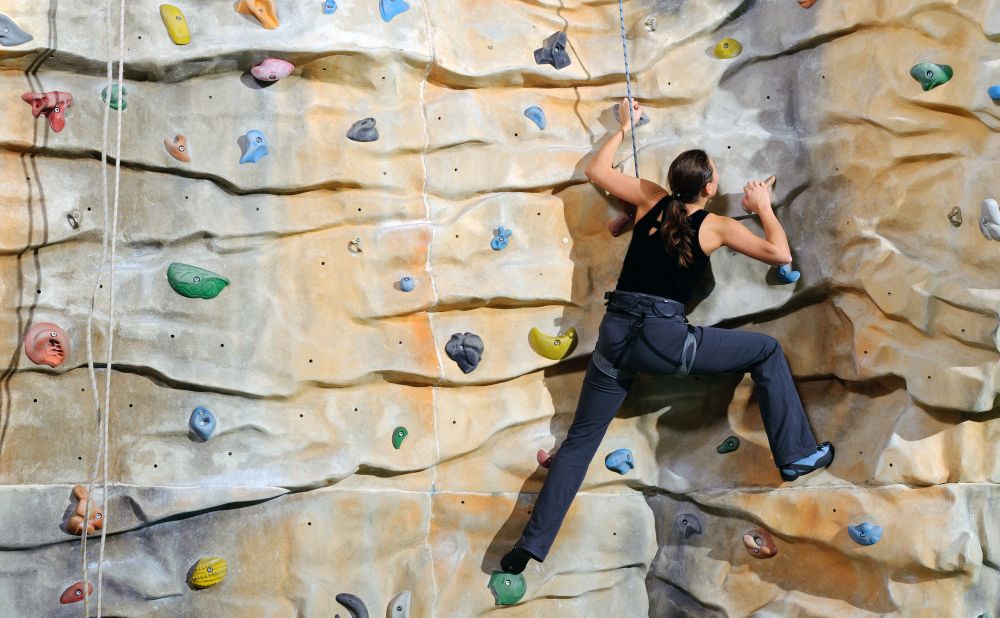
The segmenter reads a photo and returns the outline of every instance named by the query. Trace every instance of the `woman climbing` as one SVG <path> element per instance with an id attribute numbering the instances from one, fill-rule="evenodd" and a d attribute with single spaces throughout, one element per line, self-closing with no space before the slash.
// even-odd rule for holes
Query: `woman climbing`
<path id="1" fill-rule="evenodd" d="M 638 373 L 667 375 L 751 373 L 772 454 L 782 479 L 790 481 L 833 462 L 834 448 L 828 441 L 819 446 L 809 426 L 782 349 L 774 337 L 752 332 L 689 325 L 684 312 L 694 287 L 705 272 L 712 252 L 723 246 L 775 266 L 791 262 L 788 240 L 772 209 L 768 186 L 753 180 L 744 186 L 743 207 L 757 214 L 767 237 L 762 240 L 734 219 L 705 212 L 706 202 L 718 193 L 718 177 L 714 163 L 702 149 L 683 152 L 671 163 L 667 176 L 671 192 L 648 180 L 629 177 L 612 168 L 612 157 L 635 120 L 642 118 L 642 107 L 633 102 L 632 114 L 626 114 L 629 98 L 622 101 L 622 127 L 599 150 L 585 172 L 591 181 L 636 208 L 636 220 L 616 290 L 605 294 L 607 310 L 601 324 L 595 350 L 587 370 L 573 423 L 552 462 L 527 524 L 515 547 L 501 559 L 502 571 L 520 574 L 530 558 L 543 562 L 608 427 Z"/>

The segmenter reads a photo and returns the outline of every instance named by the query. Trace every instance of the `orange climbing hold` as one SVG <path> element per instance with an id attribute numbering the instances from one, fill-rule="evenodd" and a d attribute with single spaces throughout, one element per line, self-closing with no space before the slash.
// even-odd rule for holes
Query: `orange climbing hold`
<path id="1" fill-rule="evenodd" d="M 69 533 L 78 535 L 83 533 L 83 523 L 86 517 L 89 498 L 89 493 L 86 488 L 81 485 L 76 485 L 73 489 L 73 497 L 78 502 L 74 513 L 68 520 L 66 529 Z M 90 518 L 86 528 L 86 533 L 89 535 L 103 528 L 103 511 L 99 507 L 93 506 L 90 512 Z"/>
<path id="2" fill-rule="evenodd" d="M 235 9 L 238 13 L 243 14 L 250 15 L 256 18 L 262 27 L 266 29 L 276 29 L 280 24 L 278 18 L 275 0 L 238 0 Z"/>

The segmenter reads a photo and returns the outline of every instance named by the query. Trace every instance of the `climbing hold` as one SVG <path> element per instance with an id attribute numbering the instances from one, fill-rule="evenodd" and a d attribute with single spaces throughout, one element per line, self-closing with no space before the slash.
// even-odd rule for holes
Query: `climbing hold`
<path id="1" fill-rule="evenodd" d="M 605 459 L 605 466 L 610 470 L 615 471 L 622 475 L 626 474 L 630 470 L 634 468 L 634 459 L 631 451 L 625 447 L 614 451 L 608 454 Z"/>
<path id="2" fill-rule="evenodd" d="M 400 289 L 404 292 L 411 292 L 415 287 L 415 283 L 413 279 L 409 276 L 405 276 L 400 279 L 399 284 Z"/>
<path id="3" fill-rule="evenodd" d="M 509 239 L 512 233 L 512 230 L 503 228 L 502 225 L 493 231 L 494 237 L 491 241 L 491 248 L 494 250 L 502 250 L 508 245 Z"/>
<path id="4" fill-rule="evenodd" d="M 635 123 L 635 127 L 643 126 L 649 122 L 649 117 L 644 110 L 641 116 Z M 622 119 L 620 113 L 620 103 L 616 103 L 613 108 L 613 112 L 615 120 L 620 124 L 622 123 Z"/>
<path id="5" fill-rule="evenodd" d="M 217 426 L 217 422 L 213 413 L 207 409 L 199 406 L 194 409 L 189 419 L 189 428 L 203 441 L 208 441 L 213 434 Z"/>
<path id="6" fill-rule="evenodd" d="M 293 64 L 285 60 L 276 58 L 267 58 L 258 64 L 252 67 L 250 70 L 251 75 L 258 80 L 268 82 L 275 82 L 291 74 L 295 67 Z"/>
<path id="7" fill-rule="evenodd" d="M 64 361 L 70 350 L 68 335 L 58 325 L 48 322 L 41 322 L 33 325 L 27 330 L 23 340 L 23 345 L 25 353 L 30 360 L 37 365 L 47 365 L 51 367 L 57 367 Z"/>
<path id="8" fill-rule="evenodd" d="M 404 591 L 393 598 L 388 605 L 386 613 L 386 618 L 409 618 L 410 605 L 411 601 L 411 595 L 410 591 Z"/>
<path id="9" fill-rule="evenodd" d="M 69 604 L 82 601 L 84 597 L 83 589 L 84 590 L 83 581 L 74 584 L 67 588 L 62 594 L 59 600 L 61 604 Z M 94 588 L 92 583 L 88 581 L 86 595 L 89 596 L 93 595 Z"/>
<path id="10" fill-rule="evenodd" d="M 118 84 L 113 84 L 111 91 L 110 107 L 115 110 L 120 110 L 124 111 L 127 107 L 127 102 L 125 98 L 128 94 L 128 89 L 122 85 L 120 89 Z M 106 87 L 102 89 L 101 96 L 103 102 L 108 102 L 108 87 Z"/>
<path id="11" fill-rule="evenodd" d="M 1000 207 L 995 199 L 986 199 L 982 202 L 979 222 L 979 226 L 982 234 L 988 240 L 995 240 L 1000 241 Z"/>
<path id="12" fill-rule="evenodd" d="M 72 498 L 76 501 L 76 506 L 72 514 L 68 519 L 65 525 L 66 531 L 71 534 L 78 535 L 82 534 L 84 529 L 84 522 L 87 515 L 87 511 L 89 499 L 89 493 L 85 487 L 81 485 L 75 485 L 72 490 Z M 103 511 L 98 507 L 94 506 L 90 508 L 90 517 L 86 526 L 86 533 L 89 535 L 103 528 Z"/>
<path id="13" fill-rule="evenodd" d="M 702 533 L 702 526 L 700 520 L 696 515 L 688 513 L 681 513 L 674 519 L 674 528 L 686 539 L 693 535 Z"/>
<path id="14" fill-rule="evenodd" d="M 372 142 L 378 140 L 379 136 L 378 130 L 375 126 L 376 122 L 374 118 L 368 117 L 354 122 L 347 133 L 347 137 L 353 141 L 362 142 Z"/>
<path id="15" fill-rule="evenodd" d="M 191 586 L 195 588 L 202 589 L 216 585 L 226 577 L 228 566 L 226 560 L 220 557 L 206 557 L 197 561 L 192 570 L 189 576 L 188 581 Z"/>
<path id="16" fill-rule="evenodd" d="M 497 570 L 492 571 L 488 586 L 494 597 L 496 605 L 511 605 L 517 603 L 524 595 L 526 591 L 526 584 L 522 574 L 511 574 Z"/>
<path id="17" fill-rule="evenodd" d="M 240 0 L 234 8 L 238 13 L 252 16 L 256 18 L 262 27 L 266 29 L 275 29 L 280 25 L 278 18 L 275 0 Z"/>
<path id="18" fill-rule="evenodd" d="M 529 332 L 529 345 L 536 353 L 546 358 L 553 360 L 560 360 L 564 358 L 574 349 L 577 342 L 577 334 L 574 328 L 570 328 L 554 337 L 546 335 L 536 328 L 532 327 Z"/>
<path id="19" fill-rule="evenodd" d="M 609 230 L 613 237 L 616 237 L 623 233 L 627 226 L 631 223 L 633 223 L 636 213 L 636 207 L 631 204 L 624 204 L 624 211 L 608 224 Z"/>
<path id="20" fill-rule="evenodd" d="M 910 73 L 912 77 L 920 83 L 924 91 L 928 91 L 933 88 L 946 83 L 953 77 L 953 70 L 950 65 L 930 63 L 918 63 L 911 68 Z"/>
<path id="21" fill-rule="evenodd" d="M 724 38 L 718 42 L 714 48 L 714 55 L 720 59 L 729 59 L 734 58 L 740 55 L 742 51 L 742 46 L 740 42 L 731 38 Z"/>
<path id="22" fill-rule="evenodd" d="M 0 45 L 7 47 L 19 45 L 27 42 L 33 39 L 32 36 L 17 26 L 12 19 L 5 15 L 0 14 Z"/>
<path id="23" fill-rule="evenodd" d="M 261 131 L 257 130 L 250 130 L 243 136 L 238 139 L 238 144 L 241 149 L 241 157 L 238 163 L 255 163 L 269 154 L 268 145 L 266 139 Z"/>
<path id="24" fill-rule="evenodd" d="M 532 105 L 524 110 L 524 115 L 535 123 L 541 131 L 546 128 L 546 120 L 544 112 L 540 107 Z"/>
<path id="25" fill-rule="evenodd" d="M 168 153 L 177 160 L 184 162 L 190 162 L 190 156 L 188 150 L 187 141 L 185 135 L 176 135 L 172 141 L 164 139 L 164 146 Z"/>
<path id="26" fill-rule="evenodd" d="M 484 350 L 484 344 L 482 340 L 479 336 L 469 332 L 453 334 L 445 346 L 445 351 L 449 358 L 456 362 L 463 373 L 469 373 L 477 367 L 482 357 Z"/>
<path id="27" fill-rule="evenodd" d="M 760 559 L 766 559 L 774 557 L 778 553 L 778 549 L 769 533 L 759 528 L 755 528 L 743 534 L 742 539 L 744 545 L 750 555 L 755 558 Z"/>
<path id="28" fill-rule="evenodd" d="M 168 282 L 175 291 L 183 296 L 190 298 L 213 299 L 231 282 L 222 276 L 202 268 L 176 262 L 170 264 L 167 271 Z"/>
<path id="29" fill-rule="evenodd" d="M 539 449 L 536 454 L 536 459 L 539 465 L 545 468 L 550 468 L 552 458 L 548 452 L 543 449 Z"/>
<path id="30" fill-rule="evenodd" d="M 881 526 L 875 525 L 868 522 L 863 523 L 851 526 L 848 526 L 848 533 L 852 540 L 861 545 L 868 546 L 873 545 L 881 539 L 883 532 Z"/>
<path id="31" fill-rule="evenodd" d="M 337 9 L 337 5 L 335 0 L 325 0 L 323 3 L 323 14 L 333 14 Z"/>
<path id="32" fill-rule="evenodd" d="M 720 454 L 724 454 L 736 451 L 740 445 L 740 441 L 738 437 L 734 436 L 730 436 L 717 446 L 717 452 Z"/>
<path id="33" fill-rule="evenodd" d="M 545 39 L 541 48 L 534 50 L 534 58 L 537 64 L 549 64 L 558 70 L 570 65 L 572 61 L 566 51 L 566 47 L 568 43 L 567 35 L 563 32 L 559 31 L 554 33 Z"/>
<path id="34" fill-rule="evenodd" d="M 335 598 L 337 602 L 345 606 L 350 611 L 353 618 L 369 618 L 369 614 L 366 606 L 362 600 L 355 595 L 347 593 L 339 593 Z"/>
<path id="35" fill-rule="evenodd" d="M 190 33 L 186 20 L 180 8 L 167 4 L 162 4 L 159 8 L 161 18 L 173 43 L 177 45 L 184 45 L 189 44 L 191 40 Z"/>
<path id="36" fill-rule="evenodd" d="M 74 210 L 67 214 L 67 219 L 70 226 L 74 229 L 78 229 L 80 226 L 82 218 L 82 213 L 78 210 Z"/>
<path id="37" fill-rule="evenodd" d="M 53 91 L 45 93 L 24 93 L 21 98 L 32 106 L 32 114 L 36 119 L 40 114 L 45 116 L 51 129 L 55 132 L 60 132 L 65 126 L 65 110 L 73 105 L 73 97 L 69 92 Z"/>
<path id="38" fill-rule="evenodd" d="M 818 0 L 798 0 L 798 2 L 802 8 L 808 9 L 812 7 L 815 3 Z"/>
<path id="39" fill-rule="evenodd" d="M 645 29 L 650 32 L 656 31 L 657 23 L 656 16 L 651 16 L 645 20 L 644 25 Z"/>
<path id="40" fill-rule="evenodd" d="M 1000 85 L 993 85 L 988 90 L 988 95 L 996 102 L 1000 102 Z"/>
<path id="41" fill-rule="evenodd" d="M 361 245 L 362 241 L 360 237 L 356 237 L 350 241 L 348 245 L 349 250 L 353 253 L 362 253 L 362 247 Z"/>
<path id="42" fill-rule="evenodd" d="M 951 224 L 955 227 L 959 227 L 963 223 L 962 212 L 959 207 L 955 207 L 948 213 L 948 218 Z"/>
<path id="43" fill-rule="evenodd" d="M 385 22 L 389 22 L 396 16 L 404 12 L 410 8 L 409 4 L 404 0 L 379 0 L 379 8 L 381 17 Z"/>
<path id="44" fill-rule="evenodd" d="M 394 429 L 392 439 L 392 443 L 394 448 L 398 450 L 401 446 L 403 440 L 407 437 L 408 433 L 407 428 L 400 426 Z"/>
<path id="45" fill-rule="evenodd" d="M 777 268 L 777 278 L 780 283 L 787 284 L 795 283 L 800 277 L 800 272 L 796 270 L 791 270 L 791 263 L 782 265 Z"/>

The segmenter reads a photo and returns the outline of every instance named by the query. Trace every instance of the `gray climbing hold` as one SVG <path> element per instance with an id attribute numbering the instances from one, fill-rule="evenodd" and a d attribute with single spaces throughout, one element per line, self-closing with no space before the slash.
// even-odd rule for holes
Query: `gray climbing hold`
<path id="1" fill-rule="evenodd" d="M 409 618 L 411 595 L 410 591 L 404 591 L 393 598 L 388 605 L 386 613 L 386 618 Z"/>
<path id="2" fill-rule="evenodd" d="M 362 142 L 372 142 L 379 139 L 379 134 L 376 126 L 376 122 L 374 118 L 368 117 L 354 122 L 347 133 L 347 137 L 353 141 Z"/>
<path id="3" fill-rule="evenodd" d="M 566 47 L 568 42 L 567 35 L 562 31 L 551 34 L 544 42 L 542 47 L 534 51 L 534 58 L 537 64 L 549 64 L 558 70 L 566 67 L 571 64 L 571 60 L 566 51 Z"/>
<path id="4" fill-rule="evenodd" d="M 404 12 L 410 8 L 409 4 L 404 0 L 379 0 L 379 8 L 381 17 L 385 22 L 389 22 L 396 16 Z"/>
<path id="5" fill-rule="evenodd" d="M 479 336 L 472 333 L 454 333 L 445 346 L 446 353 L 450 359 L 457 363 L 462 372 L 467 374 L 474 370 L 480 362 L 484 351 L 484 344 L 482 340 Z"/>
<path id="6" fill-rule="evenodd" d="M 738 437 L 734 436 L 730 436 L 717 446 L 717 452 L 720 454 L 724 454 L 736 451 L 740 445 L 740 441 Z"/>
<path id="7" fill-rule="evenodd" d="M 17 26 L 11 18 L 0 13 L 0 45 L 7 47 L 20 45 L 32 40 L 32 36 Z"/>
<path id="8" fill-rule="evenodd" d="M 205 408 L 198 406 L 192 413 L 189 420 L 189 428 L 203 441 L 208 441 L 216 429 L 217 423 L 216 419 L 213 413 Z"/>
<path id="9" fill-rule="evenodd" d="M 344 606 L 350 611 L 353 618 L 369 618 L 369 614 L 366 606 L 362 600 L 355 595 L 347 593 L 339 593 L 335 598 L 337 602 Z"/>
<path id="10" fill-rule="evenodd" d="M 677 516 L 674 521 L 674 528 L 686 539 L 693 535 L 702 533 L 702 526 L 700 520 L 696 515 L 689 513 L 682 513 Z"/>
<path id="11" fill-rule="evenodd" d="M 636 121 L 635 126 L 637 127 L 642 126 L 649 123 L 649 118 L 644 110 L 642 115 L 638 121 Z M 622 123 L 622 119 L 620 115 L 620 103 L 616 103 L 613 109 L 613 113 L 616 121 L 620 124 Z"/>
<path id="12" fill-rule="evenodd" d="M 539 106 L 530 106 L 524 110 L 524 115 L 535 123 L 539 129 L 544 130 L 546 127 L 546 120 L 544 112 Z"/>
<path id="13" fill-rule="evenodd" d="M 1000 241 L 1000 207 L 995 199 L 986 199 L 982 202 L 979 222 L 979 226 L 982 234 L 988 240 L 995 240 Z"/>
<path id="14" fill-rule="evenodd" d="M 962 212 L 960 208 L 956 206 L 948 213 L 948 218 L 951 224 L 955 227 L 960 227 L 963 222 Z"/>
<path id="15" fill-rule="evenodd" d="M 627 474 L 630 470 L 634 468 L 634 460 L 632 452 L 627 448 L 622 448 L 614 451 L 608 454 L 605 459 L 605 466 L 610 470 L 615 471 L 622 475 Z"/>

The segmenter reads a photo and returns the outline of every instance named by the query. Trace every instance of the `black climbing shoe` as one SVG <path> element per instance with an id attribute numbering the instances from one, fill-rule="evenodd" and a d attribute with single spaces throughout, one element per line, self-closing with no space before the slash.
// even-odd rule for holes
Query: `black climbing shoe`
<path id="1" fill-rule="evenodd" d="M 520 574 L 524 569 L 529 559 L 534 558 L 530 553 L 520 548 L 515 546 L 512 550 L 502 557 L 500 562 L 501 570 L 506 573 L 513 574 Z"/>
<path id="2" fill-rule="evenodd" d="M 829 442 L 825 442 L 817 446 L 817 452 L 811 455 L 792 463 L 786 464 L 779 468 L 781 478 L 786 481 L 793 481 L 800 477 L 820 468 L 828 467 L 832 462 L 834 458 L 834 446 Z"/>

